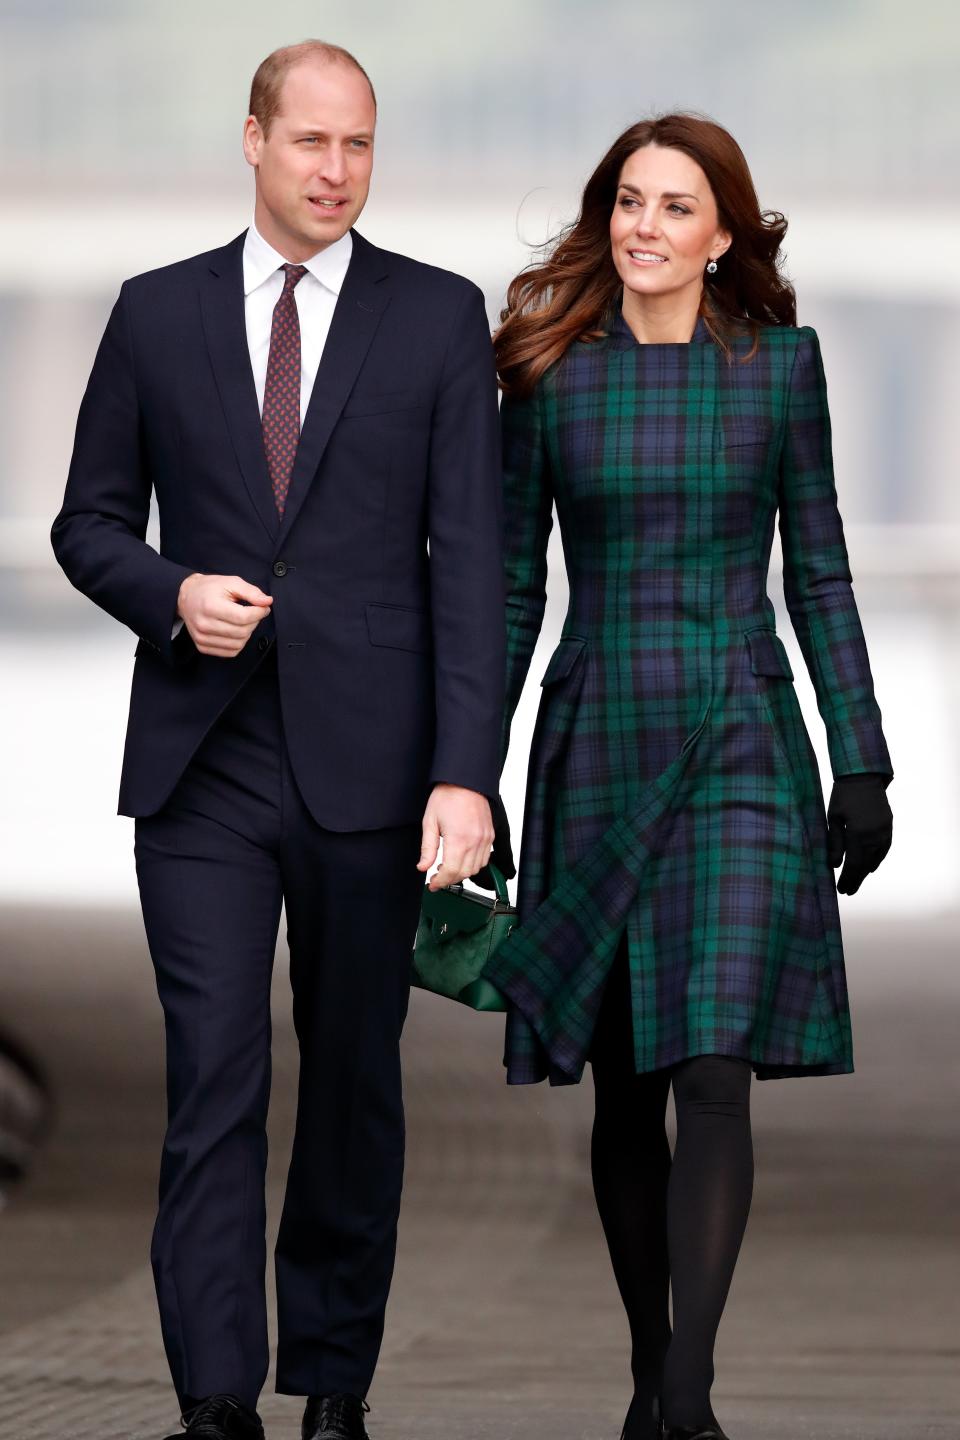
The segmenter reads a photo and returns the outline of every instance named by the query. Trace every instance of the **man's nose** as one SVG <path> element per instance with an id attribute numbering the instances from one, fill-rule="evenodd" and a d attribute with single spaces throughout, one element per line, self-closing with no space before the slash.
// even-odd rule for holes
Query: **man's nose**
<path id="1" fill-rule="evenodd" d="M 332 185 L 342 185 L 347 179 L 347 168 L 345 156 L 339 147 L 331 146 L 324 155 L 322 164 L 320 168 L 320 175 L 323 180 Z"/>

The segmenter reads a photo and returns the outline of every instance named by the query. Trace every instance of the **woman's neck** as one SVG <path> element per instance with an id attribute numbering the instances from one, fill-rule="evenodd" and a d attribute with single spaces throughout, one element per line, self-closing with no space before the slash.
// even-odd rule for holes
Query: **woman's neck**
<path id="1" fill-rule="evenodd" d="M 665 343 L 687 343 L 691 340 L 698 318 L 702 289 L 664 295 L 641 295 L 624 287 L 622 311 L 625 322 L 640 344 Z"/>

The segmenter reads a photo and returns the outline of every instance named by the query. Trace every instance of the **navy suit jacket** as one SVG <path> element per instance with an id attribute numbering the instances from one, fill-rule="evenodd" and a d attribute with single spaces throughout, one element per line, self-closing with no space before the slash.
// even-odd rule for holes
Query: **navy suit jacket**
<path id="1" fill-rule="evenodd" d="M 285 737 L 298 784 L 316 821 L 333 830 L 368 829 L 418 821 L 432 783 L 446 782 L 496 794 L 505 663 L 499 443 L 493 354 L 480 290 L 463 278 L 378 249 L 354 234 L 354 247 L 308 407 L 282 523 L 272 498 L 245 330 L 241 235 L 225 247 L 125 281 L 105 331 L 81 407 L 64 503 L 51 532 L 56 556 L 73 585 L 138 634 L 119 812 L 143 817 L 161 808 L 202 739 L 269 647 L 276 643 Z M 272 613 L 234 660 L 200 656 L 185 629 L 172 641 L 180 583 L 192 571 L 240 576 L 274 595 Z M 162 536 L 158 553 L 145 542 L 151 492 L 155 492 Z"/>

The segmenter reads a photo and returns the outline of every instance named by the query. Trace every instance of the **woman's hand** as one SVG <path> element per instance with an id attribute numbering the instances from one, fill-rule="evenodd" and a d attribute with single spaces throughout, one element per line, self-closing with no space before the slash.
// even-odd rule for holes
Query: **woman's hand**
<path id="1" fill-rule="evenodd" d="M 836 777 L 827 813 L 828 825 L 828 852 L 830 863 L 835 869 L 845 862 L 837 884 L 838 893 L 854 895 L 867 875 L 878 868 L 891 846 L 893 817 L 885 792 L 888 777 L 876 774 L 859 774 Z"/>
<path id="2" fill-rule="evenodd" d="M 493 849 L 488 862 L 477 873 L 470 876 L 471 881 L 482 888 L 494 890 L 495 886 L 489 868 L 490 864 L 494 864 L 507 880 L 517 875 L 512 849 L 509 820 L 501 796 L 497 795 L 491 799 L 490 803 L 494 829 Z"/>

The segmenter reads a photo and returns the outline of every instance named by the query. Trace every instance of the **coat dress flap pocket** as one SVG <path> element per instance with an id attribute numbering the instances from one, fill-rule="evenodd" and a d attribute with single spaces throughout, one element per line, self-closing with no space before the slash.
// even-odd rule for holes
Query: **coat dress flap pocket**
<path id="1" fill-rule="evenodd" d="M 746 637 L 750 652 L 752 672 L 756 675 L 781 677 L 790 680 L 795 678 L 783 643 L 773 629 L 761 628 L 747 632 Z"/>
<path id="2" fill-rule="evenodd" d="M 545 687 L 566 677 L 571 671 L 576 661 L 584 649 L 587 641 L 578 637 L 563 637 L 559 642 L 548 663 L 546 670 L 540 683 Z"/>
<path id="3" fill-rule="evenodd" d="M 372 602 L 365 606 L 366 621 L 370 643 L 379 646 L 428 654 L 432 648 L 432 635 L 429 611 L 402 606 Z"/>
<path id="4" fill-rule="evenodd" d="M 723 448 L 728 449 L 736 449 L 748 446 L 767 446 L 775 434 L 773 422 L 758 417 L 730 415 L 723 419 Z"/>

